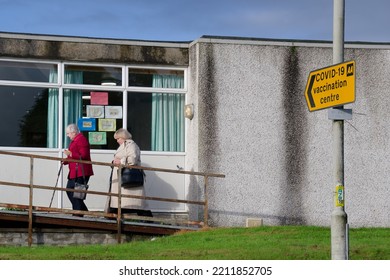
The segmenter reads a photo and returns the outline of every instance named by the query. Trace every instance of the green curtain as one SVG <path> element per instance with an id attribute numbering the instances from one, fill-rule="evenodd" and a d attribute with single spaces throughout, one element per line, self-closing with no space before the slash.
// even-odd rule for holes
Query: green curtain
<path id="1" fill-rule="evenodd" d="M 50 88 L 48 91 L 48 104 L 47 127 L 47 147 L 50 148 L 57 148 L 58 146 L 58 104 L 59 90 L 56 88 Z M 57 82 L 57 72 L 53 71 L 51 71 L 49 77 L 49 82 L 53 83 Z"/>
<path id="2" fill-rule="evenodd" d="M 184 152 L 184 102 L 185 98 L 184 94 L 164 93 L 152 93 L 152 151 L 167 151 Z M 179 76 L 171 75 L 153 75 L 153 87 L 158 88 L 183 88 L 184 78 Z"/>
<path id="3" fill-rule="evenodd" d="M 82 95 L 82 90 L 74 89 L 64 89 L 63 94 L 63 124 L 65 129 L 67 125 L 74 123 L 76 124 L 78 123 L 78 119 L 82 117 L 82 108 L 83 104 Z M 64 84 L 83 84 L 83 73 L 79 71 L 66 71 L 64 77 Z M 67 137 L 64 131 L 63 147 L 68 147 L 71 140 Z"/>
<path id="4" fill-rule="evenodd" d="M 64 129 L 68 124 L 77 123 L 78 119 L 82 117 L 82 91 L 73 89 L 64 89 L 63 94 L 63 121 Z M 48 96 L 48 114 L 47 121 L 48 119 L 47 132 L 47 147 L 52 148 L 58 148 L 58 138 L 59 130 L 58 132 L 58 123 L 59 89 L 49 89 Z M 83 82 L 83 73 L 78 71 L 67 71 L 65 74 L 65 84 L 79 84 Z M 57 82 L 57 73 L 53 71 L 49 77 L 49 82 Z M 63 143 L 63 147 L 68 147 L 70 141 L 64 131 Z"/>

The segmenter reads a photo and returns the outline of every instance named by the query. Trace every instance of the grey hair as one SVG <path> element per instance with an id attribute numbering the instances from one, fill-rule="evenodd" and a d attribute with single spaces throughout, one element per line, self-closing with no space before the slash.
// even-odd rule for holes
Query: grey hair
<path id="1" fill-rule="evenodd" d="M 78 134 L 80 131 L 77 125 L 75 124 L 69 124 L 66 129 L 68 132 L 74 133 Z"/>
<path id="2" fill-rule="evenodd" d="M 122 128 L 118 129 L 114 134 L 114 137 L 115 139 L 120 138 L 122 138 L 126 140 L 128 139 L 132 139 L 132 135 L 131 134 L 128 130 L 124 128 Z"/>

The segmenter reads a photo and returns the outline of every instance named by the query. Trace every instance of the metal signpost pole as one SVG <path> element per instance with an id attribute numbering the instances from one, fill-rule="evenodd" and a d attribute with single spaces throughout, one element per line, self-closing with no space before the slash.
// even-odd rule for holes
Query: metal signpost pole
<path id="1" fill-rule="evenodd" d="M 334 119 L 332 124 L 333 152 L 333 157 L 335 189 L 335 202 L 331 217 L 331 249 L 332 259 L 337 260 L 344 260 L 348 259 L 347 236 L 347 215 L 344 209 L 344 119 Z M 336 64 L 344 62 L 344 28 L 345 0 L 334 0 L 333 38 L 333 63 Z M 343 109 L 343 105 L 335 108 L 333 109 Z"/>

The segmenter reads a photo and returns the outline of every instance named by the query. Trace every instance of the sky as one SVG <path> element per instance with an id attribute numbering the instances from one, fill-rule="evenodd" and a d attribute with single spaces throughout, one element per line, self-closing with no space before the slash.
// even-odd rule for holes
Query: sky
<path id="1" fill-rule="evenodd" d="M 193 41 L 205 35 L 210 36 L 225 36 L 270 39 L 305 40 L 321 40 L 332 41 L 333 35 L 333 6 L 334 0 L 109 0 L 0 0 L 0 32 L 91 37 L 95 38 L 182 42 Z M 390 15 L 390 0 L 345 0 L 345 41 L 382 42 L 390 42 Z"/>

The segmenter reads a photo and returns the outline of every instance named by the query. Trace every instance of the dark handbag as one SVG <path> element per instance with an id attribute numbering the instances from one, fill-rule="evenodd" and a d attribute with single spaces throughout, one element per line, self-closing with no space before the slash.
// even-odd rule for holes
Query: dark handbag
<path id="1" fill-rule="evenodd" d="M 130 188 L 142 186 L 144 183 L 144 171 L 140 169 L 130 168 L 122 168 L 121 175 L 121 186 L 125 188 Z"/>
<path id="2" fill-rule="evenodd" d="M 80 190 L 87 191 L 89 187 L 89 185 L 87 184 L 83 184 L 76 182 L 75 181 L 75 185 L 74 189 L 76 190 Z M 87 193 L 81 192 L 73 192 L 73 198 L 84 200 L 86 199 L 86 197 Z M 81 163 L 82 174 L 83 178 L 83 182 L 85 182 L 85 178 L 83 165 Z M 76 167 L 76 179 L 77 177 L 77 173 L 79 164 L 77 162 Z M 81 161 L 81 156 L 80 159 Z"/>
<path id="3" fill-rule="evenodd" d="M 85 191 L 88 190 L 89 186 L 90 185 L 85 184 L 81 184 L 76 182 L 75 185 L 74 189 L 77 190 L 81 190 Z M 78 192 L 73 192 L 73 198 L 82 199 L 80 200 L 85 200 L 86 198 L 86 193 Z"/>

